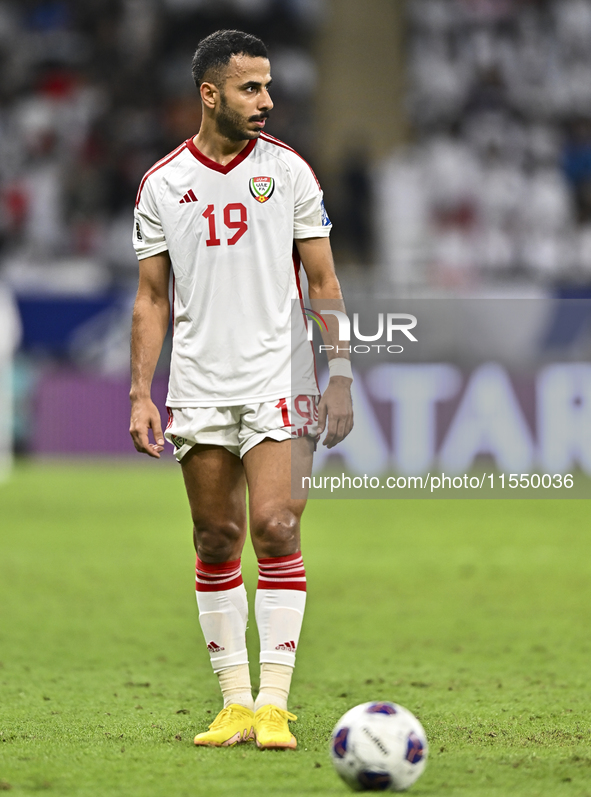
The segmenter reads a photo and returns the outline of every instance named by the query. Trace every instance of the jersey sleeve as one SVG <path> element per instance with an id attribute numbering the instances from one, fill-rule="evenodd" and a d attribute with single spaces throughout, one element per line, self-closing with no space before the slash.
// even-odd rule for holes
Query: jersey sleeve
<path id="1" fill-rule="evenodd" d="M 313 172 L 306 162 L 298 157 L 295 166 L 295 187 L 294 224 L 294 239 L 300 239 L 329 236 L 332 225 L 324 206 L 323 193 Z"/>
<path id="2" fill-rule="evenodd" d="M 161 253 L 168 249 L 153 192 L 153 186 L 148 178 L 140 188 L 134 214 L 133 245 L 139 260 Z"/>

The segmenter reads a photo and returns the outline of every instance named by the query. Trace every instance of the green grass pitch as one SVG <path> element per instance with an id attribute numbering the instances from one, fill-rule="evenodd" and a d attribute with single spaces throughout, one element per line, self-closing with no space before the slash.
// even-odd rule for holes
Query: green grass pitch
<path id="1" fill-rule="evenodd" d="M 303 550 L 308 576 L 308 606 L 292 690 L 298 751 L 259 751 L 251 744 L 223 750 L 195 748 L 191 739 L 210 722 L 219 707 L 218 688 L 203 645 L 195 608 L 190 520 L 178 467 L 138 461 L 137 465 L 87 464 L 19 465 L 11 481 L 0 486 L 0 788 L 15 795 L 39 793 L 85 797 L 287 797 L 348 794 L 330 765 L 326 745 L 334 723 L 350 706 L 372 699 L 395 700 L 418 715 L 426 728 L 432 750 L 425 774 L 410 792 L 418 797 L 441 795 L 475 797 L 591 797 L 591 528 L 588 503 L 581 501 L 311 501 L 304 517 Z M 252 599 L 256 581 L 254 556 L 249 546 L 243 556 L 245 581 Z M 258 680 L 254 619 L 249 632 L 253 680 Z"/>

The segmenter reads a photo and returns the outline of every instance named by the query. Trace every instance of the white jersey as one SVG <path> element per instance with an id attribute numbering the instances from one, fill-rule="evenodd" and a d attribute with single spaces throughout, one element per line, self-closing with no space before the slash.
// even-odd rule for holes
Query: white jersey
<path id="1" fill-rule="evenodd" d="M 293 240 L 328 236 L 332 225 L 324 209 L 321 189 L 311 168 L 293 149 L 263 132 L 224 167 L 201 154 L 190 138 L 148 171 L 140 184 L 135 209 L 134 247 L 140 260 L 168 250 L 173 268 L 173 346 L 167 405 L 173 407 L 230 406 L 301 394 L 318 395 L 313 353 L 308 338 L 299 281 L 299 263 Z"/>

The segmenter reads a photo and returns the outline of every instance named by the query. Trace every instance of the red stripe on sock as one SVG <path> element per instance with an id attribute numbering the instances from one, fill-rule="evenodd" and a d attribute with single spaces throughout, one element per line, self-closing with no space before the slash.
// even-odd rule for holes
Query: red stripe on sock
<path id="1" fill-rule="evenodd" d="M 218 591 L 222 591 L 234 588 L 243 584 L 241 572 L 241 559 L 226 562 L 213 564 L 204 562 L 197 557 L 196 566 L 196 591 L 207 592 Z"/>
<path id="2" fill-rule="evenodd" d="M 281 565 L 289 563 L 296 560 L 301 560 L 302 556 L 301 552 L 297 552 L 293 554 L 280 557 L 269 558 L 263 559 L 259 559 L 258 562 L 259 567 L 267 567 L 271 565 Z"/>
<path id="3" fill-rule="evenodd" d="M 206 584 L 196 581 L 196 592 L 212 592 L 230 590 L 243 584 L 242 575 L 230 581 L 219 584 Z"/>
<path id="4" fill-rule="evenodd" d="M 301 553 L 298 553 L 282 557 L 259 559 L 259 576 L 257 589 L 282 589 L 306 591 L 306 576 Z"/>
<path id="5" fill-rule="evenodd" d="M 218 563 L 206 563 L 197 556 L 196 561 L 196 567 L 203 572 L 214 574 L 218 574 L 223 571 L 229 571 L 240 568 L 241 564 L 241 559 Z"/>
<path id="6" fill-rule="evenodd" d="M 273 589 L 307 591 L 305 582 L 292 582 L 288 581 L 280 583 L 274 582 L 269 582 L 259 578 L 257 585 L 257 589 Z"/>

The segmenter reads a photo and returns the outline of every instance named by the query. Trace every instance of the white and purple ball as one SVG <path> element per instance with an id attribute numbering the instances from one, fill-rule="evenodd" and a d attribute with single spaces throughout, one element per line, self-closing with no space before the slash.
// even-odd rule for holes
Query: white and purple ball
<path id="1" fill-rule="evenodd" d="M 330 750 L 332 762 L 337 772 L 352 789 L 357 791 L 368 790 L 401 792 L 411 787 L 425 769 L 428 750 L 426 734 L 420 722 L 410 711 L 395 703 L 381 701 L 365 703 L 352 708 L 339 720 L 332 734 Z"/>

